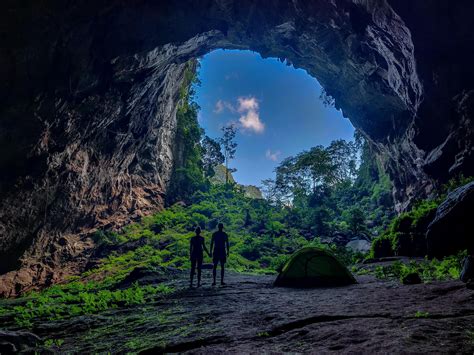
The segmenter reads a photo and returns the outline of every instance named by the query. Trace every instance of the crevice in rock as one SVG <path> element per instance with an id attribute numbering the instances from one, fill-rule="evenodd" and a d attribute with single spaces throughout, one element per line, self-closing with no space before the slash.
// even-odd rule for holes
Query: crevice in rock
<path id="1" fill-rule="evenodd" d="M 203 338 L 185 342 L 166 345 L 162 347 L 157 347 L 145 350 L 140 352 L 140 354 L 152 354 L 175 353 L 179 353 L 188 351 L 211 345 L 222 344 L 230 341 L 229 337 L 221 336 L 210 336 L 212 337 Z"/>

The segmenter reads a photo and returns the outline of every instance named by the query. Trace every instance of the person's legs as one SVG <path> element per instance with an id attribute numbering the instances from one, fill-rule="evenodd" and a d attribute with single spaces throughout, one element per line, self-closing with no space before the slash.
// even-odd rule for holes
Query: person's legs
<path id="1" fill-rule="evenodd" d="M 222 285 L 226 284 L 224 282 L 225 264 L 225 260 L 221 259 L 220 261 L 221 269 L 221 283 Z"/>
<path id="2" fill-rule="evenodd" d="M 200 287 L 201 283 L 201 272 L 203 260 L 204 259 L 200 258 L 197 261 L 197 270 L 198 282 L 197 286 Z"/>
<path id="3" fill-rule="evenodd" d="M 196 267 L 196 260 L 197 262 L 196 258 L 192 258 L 191 260 L 191 264 L 190 281 L 190 287 L 192 287 L 193 281 L 194 276 Z"/>
<path id="4" fill-rule="evenodd" d="M 218 259 L 214 258 L 213 261 L 213 281 L 212 286 L 215 286 L 216 284 L 216 278 L 218 262 Z"/>

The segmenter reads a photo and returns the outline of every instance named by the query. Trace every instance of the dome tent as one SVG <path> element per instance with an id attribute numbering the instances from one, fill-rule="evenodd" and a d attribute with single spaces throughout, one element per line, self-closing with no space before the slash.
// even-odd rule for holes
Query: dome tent
<path id="1" fill-rule="evenodd" d="M 275 281 L 273 286 L 282 287 L 314 287 L 337 286 L 347 285 L 356 283 L 355 279 L 349 271 L 333 254 L 326 250 L 314 247 L 306 247 L 294 253 L 285 265 Z"/>

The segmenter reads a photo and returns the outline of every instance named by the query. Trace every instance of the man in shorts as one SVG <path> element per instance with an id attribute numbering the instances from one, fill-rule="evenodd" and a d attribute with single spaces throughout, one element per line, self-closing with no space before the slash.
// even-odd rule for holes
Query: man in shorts
<path id="1" fill-rule="evenodd" d="M 217 267 L 220 262 L 221 268 L 221 285 L 225 285 L 224 280 L 224 273 L 226 260 L 229 255 L 229 243 L 228 236 L 223 230 L 223 224 L 219 222 L 218 226 L 218 230 L 212 236 L 210 248 L 210 252 L 213 258 L 213 282 L 212 286 L 216 286 L 216 281 Z"/>

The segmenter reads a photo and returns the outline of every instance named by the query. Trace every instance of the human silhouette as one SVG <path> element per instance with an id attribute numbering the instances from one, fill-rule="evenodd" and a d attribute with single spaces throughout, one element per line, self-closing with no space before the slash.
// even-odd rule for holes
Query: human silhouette
<path id="1" fill-rule="evenodd" d="M 224 280 L 224 273 L 226 260 L 229 255 L 229 245 L 228 236 L 223 230 L 224 227 L 222 223 L 218 223 L 218 230 L 212 236 L 211 242 L 210 251 L 213 257 L 213 282 L 212 286 L 216 286 L 216 279 L 217 267 L 220 262 L 221 268 L 221 285 L 225 285 Z"/>
<path id="2" fill-rule="evenodd" d="M 201 236 L 201 228 L 197 227 L 195 230 L 196 235 L 190 239 L 190 254 L 191 264 L 190 283 L 190 287 L 193 288 L 193 280 L 197 266 L 197 272 L 198 280 L 197 287 L 201 287 L 201 271 L 203 260 L 203 249 L 210 257 L 210 254 L 205 245 L 204 237 Z"/>

